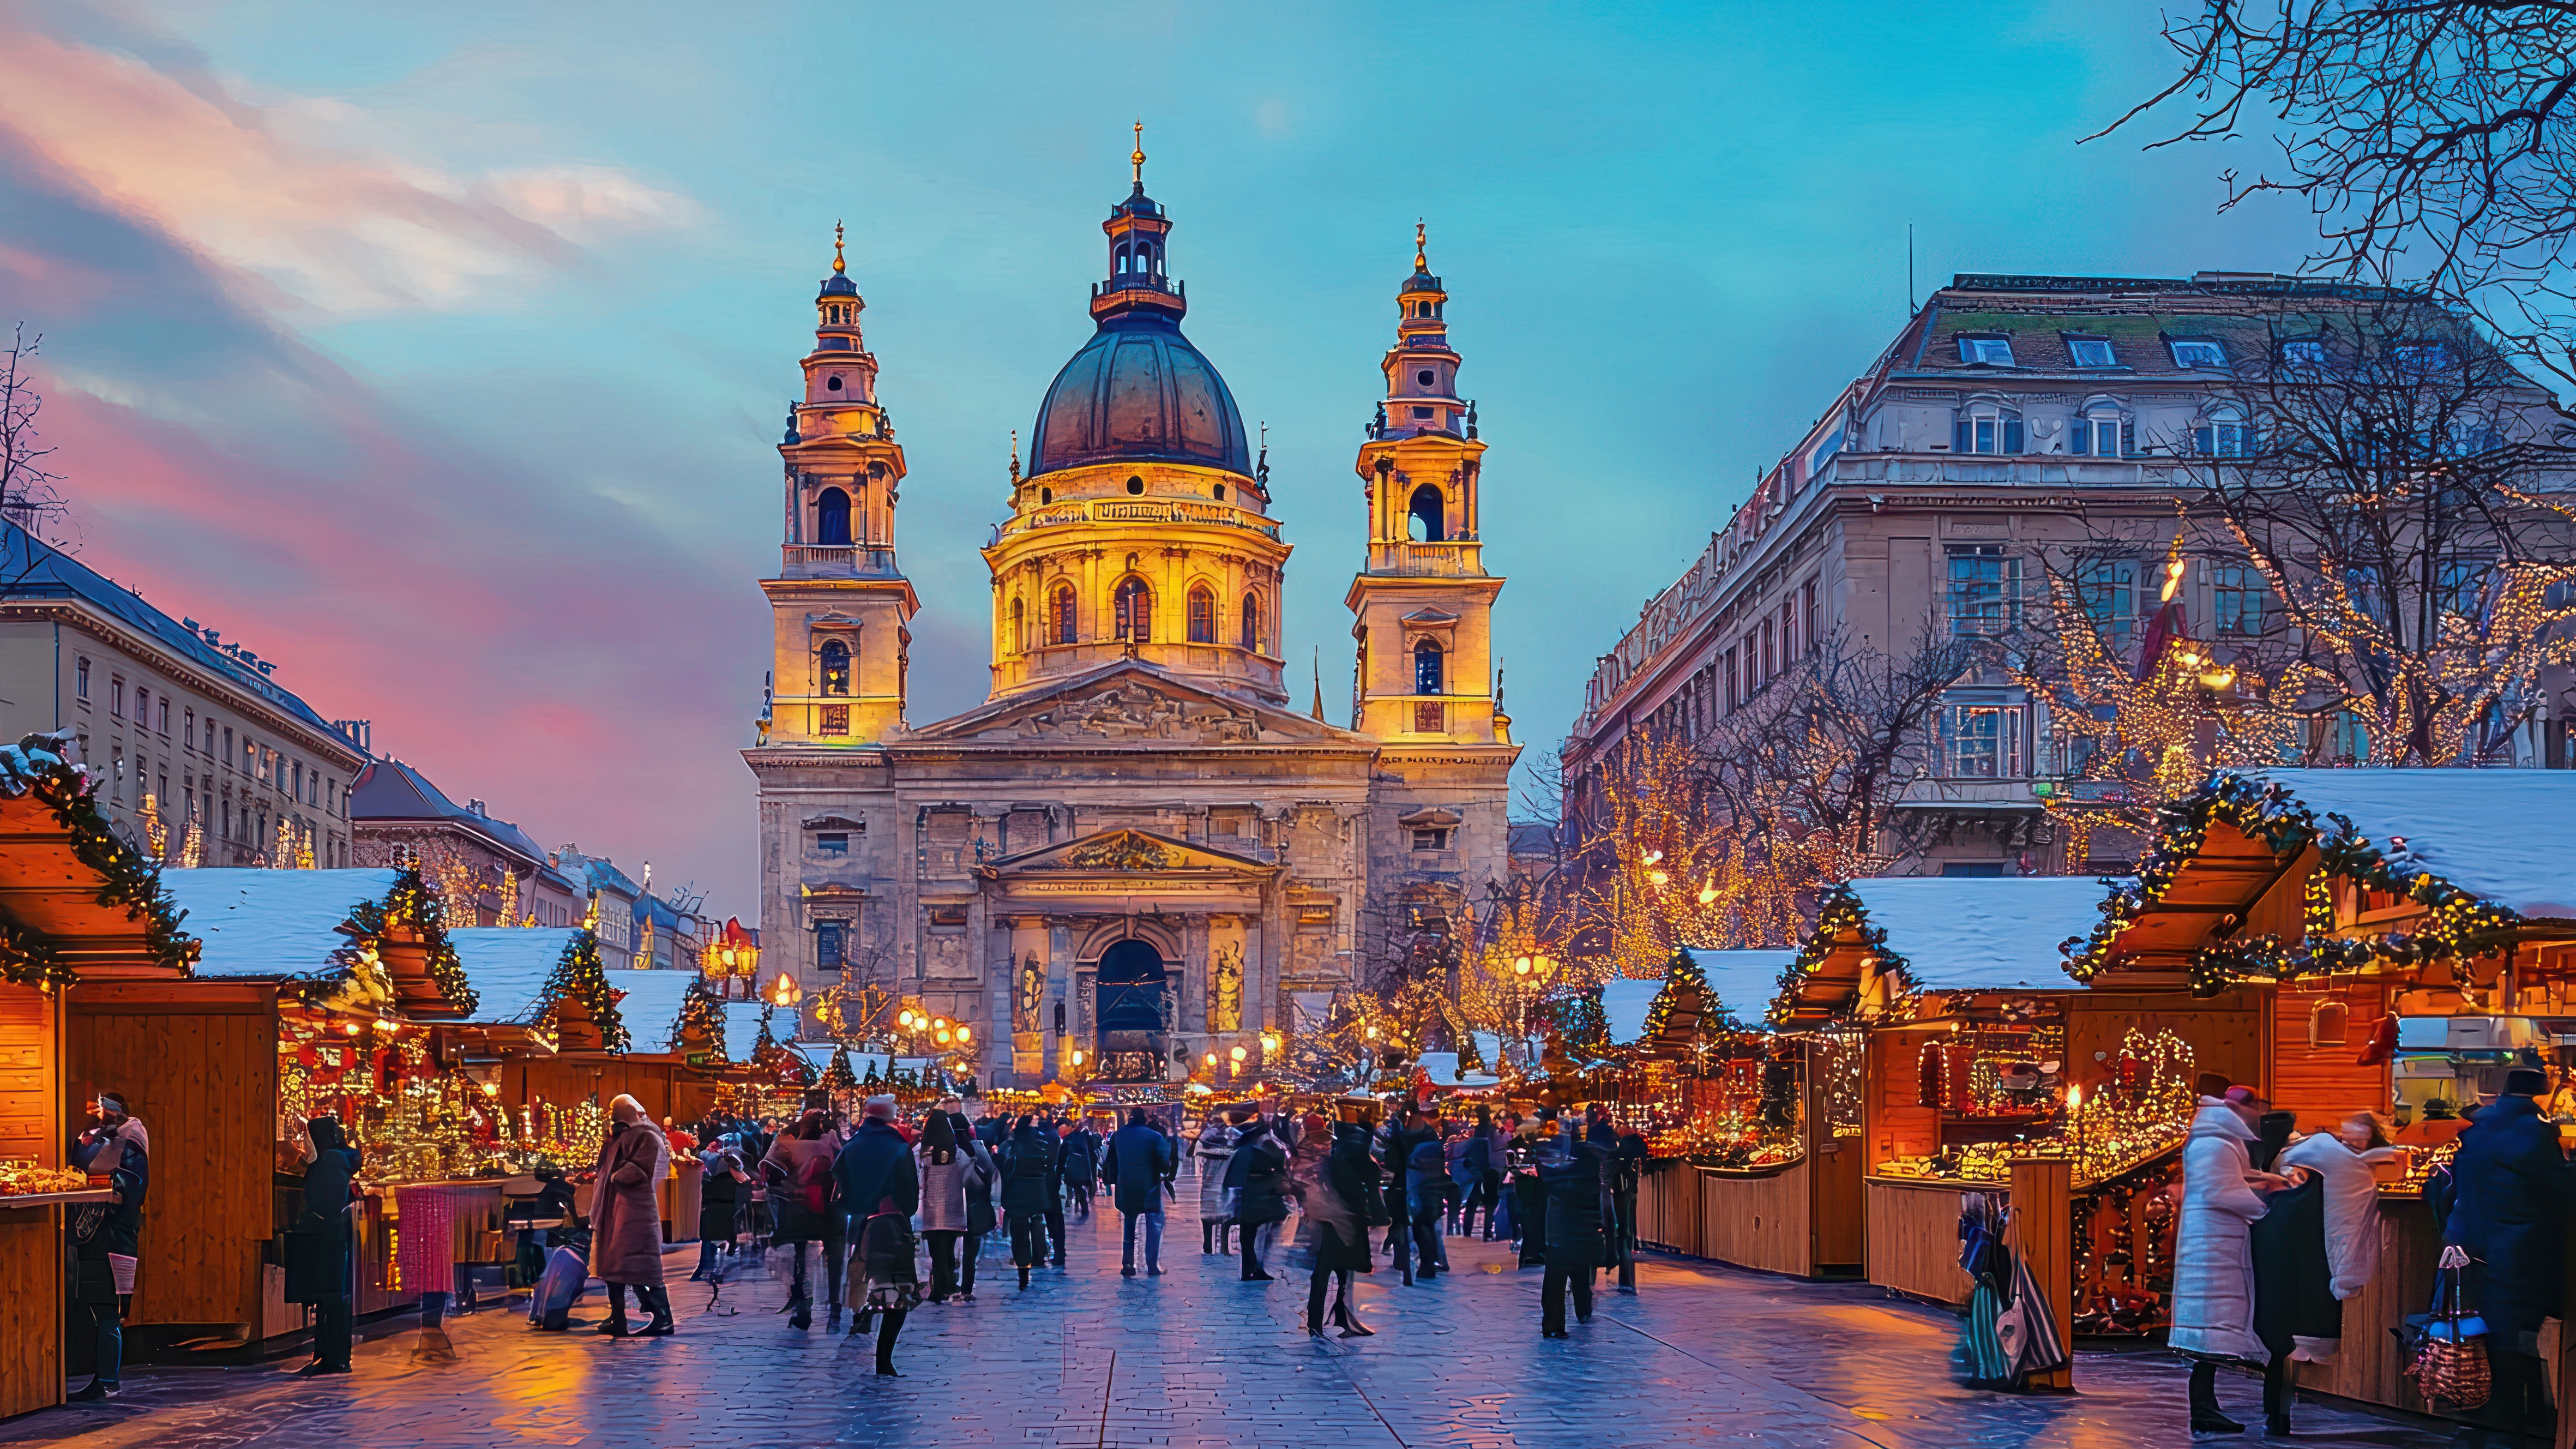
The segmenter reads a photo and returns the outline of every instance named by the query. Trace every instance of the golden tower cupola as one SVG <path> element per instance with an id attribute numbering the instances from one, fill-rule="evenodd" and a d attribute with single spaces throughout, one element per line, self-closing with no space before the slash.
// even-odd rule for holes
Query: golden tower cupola
<path id="1" fill-rule="evenodd" d="M 1166 269 L 1171 217 L 1143 188 L 1140 123 L 1132 189 L 1102 224 L 1108 243 L 1107 276 L 1090 289 L 1093 336 L 1065 363 L 1041 403 L 1030 441 L 1027 472 L 1011 478 L 1011 514 L 985 552 L 994 587 L 993 695 L 1012 694 L 1132 658 L 1273 704 L 1286 701 L 1277 631 L 1282 571 L 1289 549 L 1267 512 L 1267 461 L 1255 458 L 1237 403 L 1216 368 L 1180 331 L 1187 293 Z"/>

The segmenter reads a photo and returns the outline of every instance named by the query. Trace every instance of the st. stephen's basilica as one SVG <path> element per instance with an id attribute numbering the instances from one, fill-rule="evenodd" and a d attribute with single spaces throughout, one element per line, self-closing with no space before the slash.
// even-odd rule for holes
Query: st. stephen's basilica
<path id="1" fill-rule="evenodd" d="M 1140 143 L 1134 188 L 1107 216 L 1108 273 L 1088 297 L 1095 328 L 1039 402 L 1025 475 L 1012 467 L 1005 516 L 984 552 L 992 581 L 990 694 L 975 710 L 917 727 L 904 718 L 909 621 L 919 605 L 898 560 L 894 523 L 907 465 L 878 401 L 878 365 L 861 340 L 862 301 L 836 250 L 786 440 L 782 567 L 762 584 L 775 616 L 773 700 L 761 743 L 744 754 L 759 783 L 765 967 L 791 970 L 808 993 L 839 981 L 844 965 L 969 1027 L 992 1085 L 1028 1087 L 1076 1069 L 1085 1079 L 1161 1081 L 1203 1053 L 1245 1046 L 1257 1071 L 1263 1034 L 1291 1030 L 1422 930 L 1444 930 L 1506 875 L 1508 775 L 1517 753 L 1493 686 L 1490 614 L 1503 582 L 1480 557 L 1481 443 L 1447 332 L 1447 294 L 1420 247 L 1400 288 L 1379 416 L 1356 459 L 1372 540 L 1346 594 L 1358 656 L 1348 729 L 1292 705 L 1279 630 L 1289 546 L 1235 400 L 1216 367 L 1182 335 L 1186 291 L 1166 271 L 1171 215 L 1144 191 Z"/>

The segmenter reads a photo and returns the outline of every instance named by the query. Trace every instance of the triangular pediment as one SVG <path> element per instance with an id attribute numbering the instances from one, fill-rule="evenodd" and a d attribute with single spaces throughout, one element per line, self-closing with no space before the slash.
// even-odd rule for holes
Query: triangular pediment
<path id="1" fill-rule="evenodd" d="M 1268 877 L 1279 868 L 1260 861 L 1133 828 L 1118 828 L 1098 832 L 989 862 L 977 871 L 987 879 L 1006 880 L 1023 876 L 1099 875 L 1177 877 Z"/>
<path id="2" fill-rule="evenodd" d="M 1301 714 L 1219 691 L 1139 661 L 1122 661 L 1042 688 L 993 701 L 977 709 L 909 732 L 898 743 L 912 742 L 1098 745 L 1104 743 L 1190 746 L 1333 741 L 1364 742 L 1362 738 Z"/>
<path id="3" fill-rule="evenodd" d="M 1459 616 L 1432 605 L 1402 616 L 1400 622 L 1419 627 L 1439 627 L 1453 625 L 1459 622 Z"/>

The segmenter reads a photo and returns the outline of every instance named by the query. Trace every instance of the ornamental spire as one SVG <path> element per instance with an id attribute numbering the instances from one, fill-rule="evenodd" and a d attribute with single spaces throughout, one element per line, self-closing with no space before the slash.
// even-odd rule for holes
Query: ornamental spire
<path id="1" fill-rule="evenodd" d="M 843 252 L 844 240 L 844 227 L 842 222 L 836 220 L 835 229 L 835 253 L 831 271 L 836 275 L 846 275 L 846 265 Z"/>
<path id="2" fill-rule="evenodd" d="M 1415 261 L 1417 274 L 1427 274 L 1427 235 L 1425 223 L 1418 218 L 1416 230 L 1416 239 L 1417 251 Z"/>
<path id="3" fill-rule="evenodd" d="M 1141 147 L 1142 122 L 1140 117 L 1134 124 L 1135 138 L 1135 148 L 1131 155 L 1131 163 L 1134 169 L 1134 186 L 1136 194 L 1142 195 L 1141 170 L 1147 158 Z"/>

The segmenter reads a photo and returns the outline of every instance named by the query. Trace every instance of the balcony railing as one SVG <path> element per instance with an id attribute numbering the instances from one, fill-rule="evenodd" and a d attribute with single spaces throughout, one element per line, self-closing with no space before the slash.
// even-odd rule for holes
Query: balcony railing
<path id="1" fill-rule="evenodd" d="M 789 544 L 782 547 L 782 575 L 789 578 L 853 577 L 871 575 L 892 575 L 896 573 L 895 551 L 890 547 L 863 545 L 807 545 Z"/>
<path id="2" fill-rule="evenodd" d="M 1280 537 L 1279 525 L 1253 512 L 1224 503 L 1171 499 L 1097 499 L 1070 501 L 1044 506 L 997 530 L 996 540 L 1025 532 L 1090 523 L 1145 524 L 1181 524 L 1243 529 L 1277 541 Z"/>
<path id="3" fill-rule="evenodd" d="M 1380 543 L 1373 546 L 1369 573 L 1414 576 L 1449 577 L 1471 577 L 1481 575 L 1481 542 L 1475 539 L 1437 543 Z"/>

